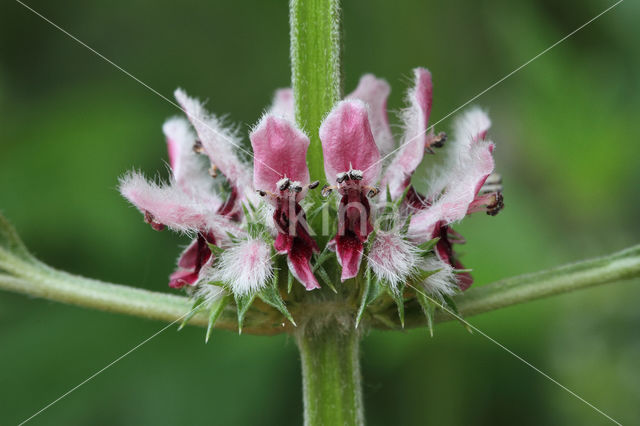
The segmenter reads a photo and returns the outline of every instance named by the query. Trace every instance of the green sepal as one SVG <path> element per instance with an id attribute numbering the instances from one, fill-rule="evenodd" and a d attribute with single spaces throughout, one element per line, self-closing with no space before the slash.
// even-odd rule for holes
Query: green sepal
<path id="1" fill-rule="evenodd" d="M 386 286 L 387 292 L 397 305 L 398 314 L 402 328 L 404 328 L 405 318 L 404 301 L 404 297 L 403 293 L 406 285 L 404 284 L 399 284 L 398 288 L 394 290 L 388 285 Z"/>
<path id="2" fill-rule="evenodd" d="M 325 247 L 322 252 L 318 255 L 316 257 L 315 262 L 312 268 L 313 273 L 314 272 L 319 268 L 320 268 L 323 263 L 332 255 L 332 251 Z"/>
<path id="3" fill-rule="evenodd" d="M 440 239 L 440 237 L 436 237 L 417 246 L 422 252 L 422 256 L 426 255 L 433 249 Z"/>
<path id="4" fill-rule="evenodd" d="M 258 294 L 261 300 L 275 308 L 280 312 L 295 326 L 297 326 L 286 306 L 280 294 L 278 286 L 278 275 L 277 270 L 274 270 L 274 275 L 272 281 L 262 290 Z"/>
<path id="5" fill-rule="evenodd" d="M 429 277 L 441 271 L 443 269 L 429 270 L 424 270 L 420 269 L 414 276 L 413 281 L 416 283 L 422 283 Z"/>
<path id="6" fill-rule="evenodd" d="M 410 183 L 404 190 L 400 197 L 396 200 L 395 201 L 393 206 L 395 211 L 396 210 L 400 207 L 400 206 L 402 202 L 406 197 L 411 187 Z"/>
<path id="7" fill-rule="evenodd" d="M 214 244 L 208 243 L 207 241 L 207 244 L 212 253 L 217 257 L 218 257 L 226 250 L 224 249 L 219 247 Z"/>
<path id="8" fill-rule="evenodd" d="M 234 299 L 236 304 L 237 309 L 238 325 L 239 334 L 243 333 L 242 332 L 242 327 L 245 316 L 256 296 L 255 292 L 243 295 L 234 295 Z"/>
<path id="9" fill-rule="evenodd" d="M 222 313 L 232 297 L 228 295 L 226 295 L 214 303 L 210 310 L 210 312 L 206 334 L 205 339 L 205 343 L 208 343 L 212 331 L 217 320 Z"/>
<path id="10" fill-rule="evenodd" d="M 319 266 L 315 272 L 320 278 L 333 292 L 337 294 L 338 293 L 329 276 L 325 269 L 321 266 Z"/>
<path id="11" fill-rule="evenodd" d="M 203 304 L 205 300 L 205 298 L 203 297 L 199 297 L 194 303 L 191 309 L 187 315 L 184 318 L 182 322 L 178 328 L 178 332 L 179 331 L 204 307 Z"/>
<path id="12" fill-rule="evenodd" d="M 449 295 L 443 294 L 442 293 L 442 297 L 446 305 L 448 306 L 449 310 L 455 313 L 454 318 L 458 320 L 467 330 L 472 335 L 473 331 L 466 321 L 464 321 L 457 308 L 457 306 L 455 302 Z"/>
<path id="13" fill-rule="evenodd" d="M 365 281 L 364 288 L 362 292 L 361 302 L 357 313 L 355 327 L 357 328 L 368 305 L 372 303 L 382 294 L 384 290 L 382 286 L 378 280 L 373 279 L 371 269 L 367 268 L 365 275 Z"/>
<path id="14" fill-rule="evenodd" d="M 295 278 L 291 272 L 291 271 L 287 269 L 288 274 L 287 279 L 287 293 L 291 293 L 295 279 Z"/>
<path id="15" fill-rule="evenodd" d="M 240 241 L 235 235 L 228 231 L 226 231 L 226 233 L 232 243 L 238 243 Z"/>
<path id="16" fill-rule="evenodd" d="M 434 323 L 433 318 L 435 311 L 435 306 L 425 293 L 421 291 L 416 291 L 416 297 L 425 315 L 427 321 L 427 325 L 430 337 L 434 337 Z"/>
<path id="17" fill-rule="evenodd" d="M 405 220 L 404 224 L 403 225 L 400 230 L 400 234 L 404 236 L 405 236 L 408 234 L 410 223 L 412 216 L 410 213 Z"/>

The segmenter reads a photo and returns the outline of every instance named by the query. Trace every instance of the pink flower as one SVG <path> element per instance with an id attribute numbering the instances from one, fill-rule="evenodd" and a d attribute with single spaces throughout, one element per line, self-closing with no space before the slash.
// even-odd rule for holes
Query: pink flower
<path id="1" fill-rule="evenodd" d="M 324 157 L 325 173 L 330 183 L 336 183 L 341 197 L 339 206 L 338 233 L 330 242 L 330 246 L 335 249 L 339 261 L 342 267 L 341 281 L 357 276 L 359 270 L 365 242 L 373 229 L 371 221 L 371 207 L 367 197 L 377 191 L 372 187 L 378 179 L 380 171 L 380 154 L 370 127 L 366 105 L 360 100 L 346 100 L 339 103 L 329 114 L 320 127 L 320 135 Z"/>
<path id="2" fill-rule="evenodd" d="M 391 200 L 398 200 L 410 185 L 413 174 L 424 159 L 425 152 L 440 158 L 429 170 L 429 193 L 423 196 L 410 187 L 404 203 L 406 210 L 413 214 L 409 224 L 408 239 L 417 245 L 436 237 L 441 238 L 435 251 L 441 261 L 456 268 L 462 267 L 452 251 L 452 241 L 448 236 L 453 233 L 450 225 L 462 219 L 467 214 L 480 210 L 495 215 L 503 206 L 499 184 L 480 190 L 494 168 L 492 155 L 494 144 L 485 140 L 490 123 L 486 114 L 477 109 L 470 110 L 457 121 L 454 140 L 436 153 L 433 149 L 442 147 L 446 138 L 445 134 L 435 134 L 428 126 L 432 103 L 433 86 L 430 71 L 418 67 L 414 72 L 414 85 L 408 92 L 406 98 L 408 106 L 401 114 L 404 133 L 379 182 L 381 189 L 388 190 Z M 331 184 L 336 183 L 341 196 L 340 203 L 338 233 L 331 241 L 342 267 L 342 280 L 354 277 L 358 274 L 366 240 L 373 228 L 371 224 L 372 208 L 368 197 L 377 193 L 373 186 L 378 182 L 381 166 L 380 151 L 388 153 L 394 145 L 386 113 L 386 100 L 389 93 L 388 83 L 366 74 L 348 99 L 359 99 L 340 102 L 327 116 L 320 129 L 327 178 Z M 380 264 L 386 265 L 386 273 L 379 273 L 388 282 L 407 278 L 409 269 L 405 262 L 398 262 L 396 278 L 390 278 L 389 268 L 394 269 L 393 262 L 373 261 L 374 269 L 381 271 Z M 379 251 L 405 246 L 401 245 L 377 244 L 373 242 L 371 255 L 379 259 L 388 259 L 388 254 Z M 470 285 L 470 275 L 458 274 L 458 285 L 464 289 Z M 411 258 L 410 251 L 405 250 L 400 257 Z M 384 199 L 377 203 L 378 210 L 383 207 Z"/>
<path id="3" fill-rule="evenodd" d="M 310 188 L 315 188 L 318 183 L 310 184 L 309 173 L 306 162 L 306 155 L 310 140 L 305 134 L 284 118 L 279 118 L 272 114 L 266 114 L 250 134 L 254 157 L 254 188 L 274 206 L 273 220 L 278 233 L 274 245 L 277 253 L 286 254 L 290 271 L 309 290 L 320 287 L 311 269 L 310 260 L 313 253 L 318 251 L 318 247 L 306 228 L 306 217 L 300 203 Z"/>
<path id="4" fill-rule="evenodd" d="M 429 127 L 433 88 L 430 71 L 418 67 L 414 72 L 414 83 L 406 95 L 407 106 L 401 114 L 403 133 L 396 145 L 388 120 L 386 106 L 390 88 L 386 82 L 369 74 L 362 77 L 357 88 L 329 112 L 319 129 L 327 184 L 323 194 L 338 193 L 338 198 L 328 200 L 337 206 L 337 231 L 327 246 L 336 252 L 342 281 L 358 276 L 365 256 L 371 273 L 399 298 L 406 282 L 426 270 L 441 272 L 426 276 L 424 288 L 434 294 L 451 294 L 457 286 L 463 290 L 471 284 L 471 276 L 465 273 L 454 275 L 462 267 L 452 245 L 464 241 L 451 227 L 468 214 L 481 211 L 494 215 L 503 207 L 499 178 L 493 174 L 493 143 L 486 139 L 490 123 L 486 113 L 473 108 L 456 121 L 454 137 L 445 144 L 446 135 L 434 133 Z M 188 119 L 172 118 L 163 125 L 172 177 L 166 185 L 148 181 L 138 172 L 130 172 L 121 179 L 120 192 L 142 212 L 145 220 L 156 230 L 168 229 L 193 235 L 193 240 L 178 258 L 177 269 L 170 277 L 170 287 L 199 286 L 194 294 L 219 294 L 227 290 L 239 298 L 250 298 L 258 293 L 273 306 L 284 307 L 274 292 L 262 294 L 268 284 L 277 283 L 277 270 L 273 263 L 273 256 L 285 255 L 290 273 L 309 290 L 320 288 L 311 264 L 319 248 L 307 223 L 304 206 L 319 207 L 317 198 L 304 198 L 319 182 L 311 182 L 306 159 L 310 138 L 294 124 L 294 100 L 291 88 L 276 91 L 272 105 L 250 133 L 252 153 L 242 148 L 240 135 L 224 126 L 222 120 L 206 111 L 201 102 L 179 89 L 174 92 Z M 415 171 L 421 163 L 427 166 L 421 193 L 415 189 Z M 432 252 L 418 246 L 437 237 L 439 241 Z M 208 291 L 211 283 L 224 290 Z M 374 222 L 378 215 L 386 225 Z M 245 159 L 253 156 L 253 167 Z"/>

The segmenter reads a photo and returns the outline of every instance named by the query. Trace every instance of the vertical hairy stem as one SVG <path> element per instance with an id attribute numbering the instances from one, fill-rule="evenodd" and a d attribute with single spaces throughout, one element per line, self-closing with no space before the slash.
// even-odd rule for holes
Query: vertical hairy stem
<path id="1" fill-rule="evenodd" d="M 296 121 L 310 137 L 311 142 L 307 157 L 311 179 L 324 181 L 324 175 L 322 150 L 318 134 L 319 127 L 323 118 L 341 97 L 340 56 L 340 15 L 339 0 L 290 0 L 290 29 L 292 76 L 292 85 L 294 93 Z"/>
<path id="2" fill-rule="evenodd" d="M 290 0 L 290 7 L 292 83 L 295 102 L 295 114 L 297 123 L 309 135 L 311 143 L 308 150 L 307 158 L 311 179 L 325 181 L 322 150 L 318 131 L 323 118 L 341 97 L 340 50 L 340 15 L 339 0 Z M 358 425 L 364 423 L 359 360 L 359 339 L 354 328 L 346 330 L 335 321 L 316 328 L 312 322 L 297 333 L 297 340 L 302 362 L 305 425 Z"/>
<path id="3" fill-rule="evenodd" d="M 364 425 L 364 416 L 362 399 L 361 378 L 359 359 L 359 337 L 354 327 L 346 330 L 336 324 L 326 325 L 318 330 L 309 331 L 309 327 L 297 335 L 297 341 L 301 356 L 303 380 L 304 414 L 304 424 L 308 426 L 333 425 Z"/>

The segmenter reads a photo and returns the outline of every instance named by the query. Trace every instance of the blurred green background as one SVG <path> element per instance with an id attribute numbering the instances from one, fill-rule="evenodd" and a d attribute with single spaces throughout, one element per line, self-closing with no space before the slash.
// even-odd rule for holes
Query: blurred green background
<path id="1" fill-rule="evenodd" d="M 167 176 L 161 123 L 179 111 L 15 2 L 5 0 L 0 7 L 0 209 L 12 220 L 31 249 L 48 264 L 82 275 L 163 291 L 183 239 L 168 232 L 154 233 L 116 191 L 117 177 L 132 168 Z M 476 214 L 457 229 L 468 238 L 462 261 L 475 270 L 476 285 L 620 249 L 639 241 L 640 75 L 639 2 L 627 1 L 477 100 L 492 116 L 498 168 L 504 176 L 506 209 L 495 218 Z M 209 101 L 209 108 L 248 129 L 258 118 L 277 87 L 289 85 L 287 1 L 59 1 L 30 0 L 28 4 L 166 96 L 178 85 Z M 299 362 L 294 342 L 288 337 L 253 337 L 220 331 L 204 346 L 204 330 L 171 328 L 33 420 L 32 424 L 97 425 L 180 424 L 294 425 L 302 423 Z M 344 2 L 344 72 L 346 92 L 353 90 L 361 73 L 372 72 L 387 79 L 394 87 L 388 107 L 398 111 L 414 66 L 429 66 L 435 81 L 433 120 L 440 118 L 612 4 L 606 1 L 498 0 L 405 1 L 355 0 Z M 369 425 L 607 424 L 606 419 L 483 337 L 469 334 L 456 323 L 439 326 L 432 340 L 423 329 L 403 333 L 371 332 L 363 344 L 365 402 Z M 540 301 L 472 318 L 472 323 L 622 423 L 638 421 L 640 395 L 639 282 L 634 281 Z M 161 328 L 164 324 L 0 293 L 0 424 L 16 424 Z M 450 130 L 450 119 L 436 129 Z"/>

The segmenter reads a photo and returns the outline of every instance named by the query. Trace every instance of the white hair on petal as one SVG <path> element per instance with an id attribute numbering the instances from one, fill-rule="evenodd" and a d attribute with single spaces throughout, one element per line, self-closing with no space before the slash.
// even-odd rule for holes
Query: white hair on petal
<path id="1" fill-rule="evenodd" d="M 472 166 L 475 160 L 472 147 L 480 135 L 487 132 L 491 125 L 491 121 L 485 111 L 478 107 L 473 107 L 455 118 L 453 137 L 445 143 L 444 147 L 439 149 L 430 161 L 430 167 L 426 170 L 425 183 L 427 187 L 426 196 L 435 196 L 443 191 L 453 181 L 459 179 L 459 175 L 463 175 L 468 167 Z"/>
<path id="2" fill-rule="evenodd" d="M 271 260 L 271 248 L 265 241 L 258 239 L 247 239 L 231 246 L 222 253 L 210 273 L 205 279 L 209 281 L 219 281 L 225 283 L 234 294 L 240 296 L 259 291 L 265 287 L 268 280 L 272 278 L 273 274 L 273 268 Z"/>
<path id="3" fill-rule="evenodd" d="M 178 186 L 186 192 L 196 197 L 203 199 L 203 202 L 212 202 L 218 204 L 222 204 L 216 194 L 214 181 L 208 171 L 208 166 L 205 157 L 194 152 L 194 148 L 196 137 L 192 130 L 188 121 L 182 117 L 173 117 L 164 122 L 163 131 L 167 139 L 168 148 L 170 152 L 172 175 Z"/>
<path id="4" fill-rule="evenodd" d="M 370 268 L 378 279 L 388 283 L 393 290 L 397 290 L 399 284 L 405 282 L 408 276 L 412 274 L 419 259 L 419 255 L 417 247 L 404 239 L 398 233 L 378 231 L 369 251 L 368 260 Z"/>
<path id="5" fill-rule="evenodd" d="M 227 232 L 241 237 L 247 233 L 241 229 L 227 218 L 217 214 L 218 205 L 204 202 L 186 193 L 180 188 L 174 185 L 168 185 L 147 180 L 141 173 L 132 171 L 120 178 L 119 189 L 122 195 L 126 198 L 143 213 L 150 213 L 154 221 L 164 225 L 176 231 L 188 233 L 209 230 L 213 232 L 216 238 L 223 242 L 229 239 Z"/>
<path id="6" fill-rule="evenodd" d="M 251 167 L 240 159 L 235 150 L 245 151 L 241 147 L 237 132 L 225 127 L 221 119 L 207 111 L 199 100 L 191 97 L 183 89 L 177 89 L 174 93 L 176 99 L 183 109 L 198 134 L 204 150 L 209 157 L 212 163 L 216 165 L 231 183 L 242 190 L 252 187 Z"/>
<path id="7" fill-rule="evenodd" d="M 430 275 L 424 282 L 420 283 L 420 287 L 426 291 L 426 293 L 439 299 L 442 300 L 442 295 L 451 295 L 458 291 L 457 280 L 452 266 L 440 260 L 433 256 L 431 256 L 424 259 L 420 264 L 420 268 L 426 271 L 430 271 L 439 270 L 434 274 Z"/>
<path id="8" fill-rule="evenodd" d="M 206 222 L 206 216 L 211 212 L 207 206 L 199 202 L 176 186 L 159 183 L 147 180 L 140 172 L 132 171 L 120 178 L 119 187 L 120 193 L 139 209 L 143 213 L 148 212 L 153 216 L 154 220 L 174 230 L 184 232 L 191 231 L 203 228 Z"/>

